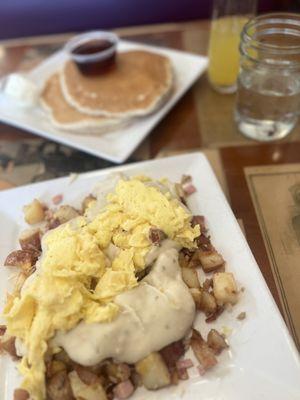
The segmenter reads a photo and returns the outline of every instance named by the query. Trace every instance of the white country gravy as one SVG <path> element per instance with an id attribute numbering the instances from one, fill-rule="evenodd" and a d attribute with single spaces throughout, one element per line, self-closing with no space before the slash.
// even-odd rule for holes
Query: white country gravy
<path id="1" fill-rule="evenodd" d="M 122 362 L 133 363 L 143 358 L 153 351 L 157 351 L 167 345 L 184 337 L 192 325 L 195 315 L 195 307 L 194 302 L 187 287 L 182 280 L 178 259 L 178 250 L 171 245 L 170 240 L 166 242 L 152 254 L 157 259 L 153 266 L 151 271 L 140 283 L 136 288 L 116 296 L 115 301 L 120 307 L 120 314 L 110 323 L 96 323 L 88 324 L 81 321 L 77 326 L 66 333 L 58 332 L 54 340 L 55 345 L 63 347 L 73 361 L 85 366 L 92 366 L 107 358 L 111 358 Z"/>

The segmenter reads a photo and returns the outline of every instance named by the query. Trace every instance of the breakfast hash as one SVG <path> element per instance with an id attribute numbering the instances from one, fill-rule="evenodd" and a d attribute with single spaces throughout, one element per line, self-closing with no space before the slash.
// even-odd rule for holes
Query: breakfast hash
<path id="1" fill-rule="evenodd" d="M 24 207 L 25 222 L 31 227 L 20 233 L 20 249 L 9 253 L 4 264 L 10 269 L 19 268 L 14 290 L 8 294 L 3 312 L 5 324 L 0 326 L 0 351 L 11 355 L 17 361 L 22 380 L 21 387 L 14 391 L 14 400 L 73 400 L 128 399 L 140 385 L 153 391 L 189 378 L 188 369 L 196 366 L 201 375 L 218 364 L 217 356 L 229 346 L 224 336 L 215 329 L 210 330 L 206 338 L 193 326 L 197 313 L 203 313 L 207 324 L 217 319 L 226 309 L 238 301 L 239 291 L 233 274 L 225 271 L 225 260 L 212 245 L 204 216 L 192 214 L 188 207 L 188 199 L 196 190 L 191 177 L 184 175 L 179 183 L 174 184 L 166 179 L 154 180 L 145 176 L 129 178 L 122 175 L 110 180 L 110 189 L 98 189 L 84 198 L 80 210 L 63 203 L 63 195 L 57 194 L 48 205 L 36 199 Z M 198 365 L 184 355 L 190 347 L 193 352 Z M 200 278 L 200 272 L 207 275 L 204 280 Z"/>

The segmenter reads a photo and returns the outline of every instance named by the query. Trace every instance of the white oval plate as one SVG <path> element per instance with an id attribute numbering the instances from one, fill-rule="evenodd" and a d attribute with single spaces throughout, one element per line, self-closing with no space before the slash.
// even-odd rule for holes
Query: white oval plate
<path id="1" fill-rule="evenodd" d="M 99 134 L 98 136 L 86 134 L 70 133 L 58 129 L 52 125 L 44 110 L 38 106 L 31 109 L 25 109 L 21 107 L 13 100 L 0 91 L 0 121 L 28 131 L 32 133 L 86 152 L 109 160 L 118 163 L 124 162 L 151 131 L 171 109 L 197 79 L 205 70 L 207 66 L 207 57 L 161 47 L 144 45 L 120 40 L 118 47 L 118 51 L 137 50 L 153 51 L 169 57 L 172 63 L 175 79 L 174 89 L 167 102 L 155 112 L 143 118 L 136 119 L 125 127 L 116 129 L 110 132 Z M 41 88 L 47 78 L 61 67 L 67 58 L 66 52 L 60 51 L 53 54 L 30 72 L 27 76 Z"/>

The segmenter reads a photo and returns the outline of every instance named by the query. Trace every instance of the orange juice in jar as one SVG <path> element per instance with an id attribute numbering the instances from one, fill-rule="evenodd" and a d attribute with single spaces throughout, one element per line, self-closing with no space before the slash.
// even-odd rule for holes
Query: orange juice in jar
<path id="1" fill-rule="evenodd" d="M 222 93 L 233 93 L 236 89 L 236 82 L 239 69 L 239 51 L 240 35 L 243 28 L 250 16 L 254 14 L 256 6 L 256 0 L 215 0 L 211 28 L 208 54 L 209 58 L 208 77 L 213 88 Z"/>

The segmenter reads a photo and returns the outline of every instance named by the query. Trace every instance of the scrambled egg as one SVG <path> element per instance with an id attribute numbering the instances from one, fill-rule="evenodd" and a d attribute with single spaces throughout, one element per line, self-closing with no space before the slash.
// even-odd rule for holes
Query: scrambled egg
<path id="1" fill-rule="evenodd" d="M 115 191 L 107 196 L 107 204 L 91 222 L 86 216 L 79 217 L 47 233 L 42 240 L 42 256 L 38 263 L 36 272 L 23 288 L 20 296 L 7 303 L 4 313 L 7 323 L 7 330 L 10 335 L 15 336 L 24 344 L 26 351 L 21 361 L 19 369 L 24 378 L 22 387 L 29 392 L 34 400 L 45 399 L 45 357 L 55 350 L 48 346 L 49 340 L 54 337 L 57 330 L 67 331 L 83 320 L 88 323 L 112 321 L 118 314 L 119 308 L 114 302 L 114 296 L 138 285 L 135 273 L 145 267 L 145 257 L 153 245 L 149 239 L 149 231 L 151 227 L 156 227 L 164 231 L 167 236 L 183 246 L 190 248 L 194 246 L 193 240 L 200 234 L 198 226 L 191 228 L 191 214 L 166 188 L 162 191 L 159 185 L 148 179 L 141 177 L 128 180 L 120 180 L 116 186 Z M 115 257 L 109 257 L 111 246 L 114 250 Z"/>

